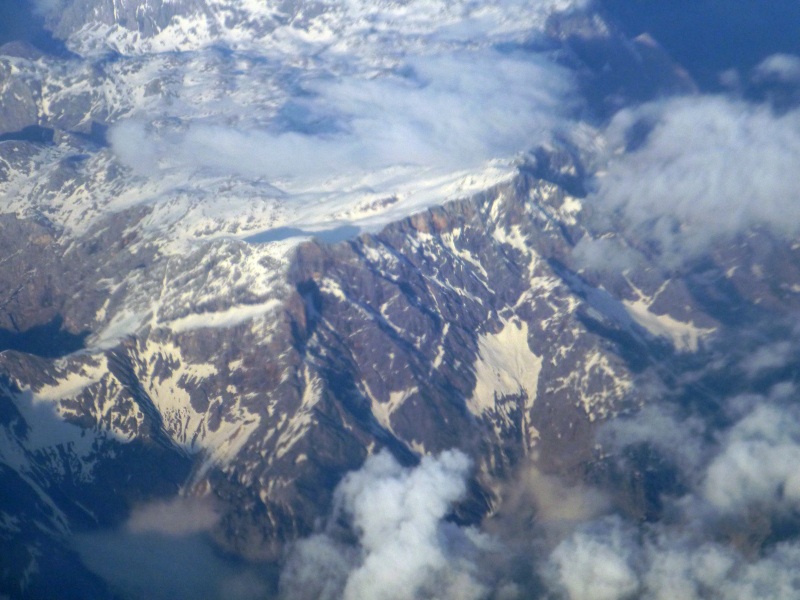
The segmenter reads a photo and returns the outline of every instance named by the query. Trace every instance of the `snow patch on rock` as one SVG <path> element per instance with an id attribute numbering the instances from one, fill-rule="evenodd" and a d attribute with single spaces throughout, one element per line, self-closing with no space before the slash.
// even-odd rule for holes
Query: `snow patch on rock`
<path id="1" fill-rule="evenodd" d="M 543 359 L 530 350 L 528 343 L 528 326 L 527 322 L 514 319 L 505 323 L 503 329 L 497 333 L 481 335 L 478 341 L 479 355 L 473 366 L 476 377 L 476 385 L 471 398 L 466 402 L 469 409 L 475 416 L 493 410 L 499 397 L 522 394 L 527 397 L 526 407 L 532 406 L 537 394 L 539 375 Z"/>

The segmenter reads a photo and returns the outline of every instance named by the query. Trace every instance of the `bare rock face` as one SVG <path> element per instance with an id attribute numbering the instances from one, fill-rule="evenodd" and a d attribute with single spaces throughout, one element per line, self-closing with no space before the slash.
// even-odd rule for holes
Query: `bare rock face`
<path id="1" fill-rule="evenodd" d="M 5 63 L 0 71 L 0 99 L 2 103 L 0 110 L 0 134 L 4 134 L 21 131 L 27 127 L 39 125 L 38 110 L 40 91 L 35 83 L 27 82 L 21 78 L 14 76 L 10 63 Z"/>
<path id="2" fill-rule="evenodd" d="M 559 219 L 569 222 L 581 203 L 553 185 L 521 174 L 514 182 L 471 199 L 416 215 L 371 235 L 334 245 L 311 242 L 298 246 L 278 291 L 259 298 L 227 286 L 224 295 L 186 310 L 162 301 L 173 292 L 200 298 L 216 278 L 230 279 L 255 249 L 244 241 L 210 245 L 174 270 L 114 229 L 142 214 L 119 215 L 68 254 L 59 248 L 58 232 L 33 220 L 5 219 L 4 241 L 9 249 L 26 241 L 34 251 L 10 260 L 3 277 L 24 284 L 4 299 L 6 351 L 1 354 L 7 441 L 29 458 L 16 467 L 26 474 L 35 469 L 48 496 L 76 498 L 72 485 L 83 489 L 80 504 L 107 524 L 123 519 L 132 497 L 171 494 L 181 485 L 189 493 L 213 494 L 227 508 L 215 534 L 227 549 L 252 557 L 274 557 L 283 543 L 309 531 L 315 519 L 327 510 L 332 489 L 344 473 L 358 467 L 369 453 L 386 446 L 403 464 L 414 464 L 421 455 L 458 447 L 475 457 L 482 489 L 477 518 L 492 507 L 491 484 L 533 452 L 558 468 L 573 468 L 589 457 L 592 424 L 617 410 L 630 384 L 631 370 L 606 339 L 589 331 L 581 321 L 582 302 L 549 263 L 563 257 L 570 247 Z M 140 271 L 138 285 L 147 290 L 157 278 L 162 302 L 156 309 L 151 293 L 143 306 L 153 322 L 139 333 L 97 349 L 78 349 L 107 313 L 129 310 L 118 287 L 102 285 L 120 272 Z M 176 467 L 159 469 L 150 483 L 129 477 L 120 489 L 109 473 L 134 473 L 153 460 Z M 58 434 L 42 439 L 40 410 L 48 411 L 59 425 Z M 61 349 L 37 345 L 36 334 L 63 341 Z M 26 279 L 24 265 L 33 259 L 40 267 Z M 118 503 L 108 502 L 109 490 L 116 490 Z"/>
<path id="3" fill-rule="evenodd" d="M 3 216 L 3 351 L 0 355 L 3 476 L 17 497 L 37 497 L 31 508 L 8 506 L 6 558 L 20 564 L 35 557 L 27 541 L 35 521 L 46 520 L 47 529 L 35 532 L 38 546 L 60 540 L 50 559 L 73 565 L 69 532 L 120 524 L 136 501 L 182 494 L 214 498 L 223 512 L 213 534 L 221 548 L 250 559 L 275 560 L 287 542 L 308 533 L 329 508 L 335 483 L 380 448 L 388 448 L 402 464 L 415 464 L 421 456 L 459 447 L 476 465 L 470 500 L 461 507 L 460 518 L 474 523 L 497 508 L 496 487 L 526 461 L 534 460 L 541 470 L 612 485 L 635 514 L 658 511 L 657 482 L 625 481 L 598 456 L 593 433 L 599 424 L 644 402 L 638 383 L 673 385 L 677 376 L 715 361 L 715 340 L 726 340 L 726 322 L 757 321 L 762 311 L 790 313 L 792 295 L 748 279 L 718 277 L 730 257 L 724 253 L 676 278 L 650 266 L 630 274 L 585 270 L 573 264 L 572 246 L 590 232 L 586 202 L 538 175 L 556 180 L 575 169 L 568 155 L 549 152 L 522 168 L 514 179 L 478 195 L 418 213 L 374 233 L 332 245 L 313 240 L 298 245 L 281 265 L 263 253 L 265 246 L 234 240 L 208 242 L 184 257 L 163 257 L 130 226 L 148 217 L 147 209 L 114 214 L 76 243 L 42 217 Z M 778 242 L 753 237 L 740 261 L 797 264 L 793 252 Z M 114 325 L 135 314 L 142 324 L 135 334 L 114 338 Z"/>

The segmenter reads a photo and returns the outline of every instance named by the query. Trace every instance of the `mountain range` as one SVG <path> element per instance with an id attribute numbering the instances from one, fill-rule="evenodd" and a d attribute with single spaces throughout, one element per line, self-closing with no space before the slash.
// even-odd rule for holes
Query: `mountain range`
<path id="1" fill-rule="evenodd" d="M 34 14 L 64 47 L 60 53 L 19 40 L 0 46 L 0 592 L 14 598 L 567 598 L 571 600 L 690 598 L 793 598 L 800 584 L 792 572 L 800 497 L 794 459 L 800 456 L 796 395 L 800 266 L 796 184 L 784 181 L 800 147 L 796 97 L 800 58 L 778 54 L 752 73 L 752 86 L 780 84 L 781 93 L 750 98 L 706 95 L 650 34 L 629 39 L 599 4 L 566 0 L 470 2 L 316 2 L 56 0 L 36 4 Z M 667 579 L 685 586 L 668 597 Z"/>

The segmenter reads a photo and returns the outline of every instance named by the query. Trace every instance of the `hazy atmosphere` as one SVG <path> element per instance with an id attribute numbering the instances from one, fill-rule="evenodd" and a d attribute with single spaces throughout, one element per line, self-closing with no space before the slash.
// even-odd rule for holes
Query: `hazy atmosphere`
<path id="1" fill-rule="evenodd" d="M 775 0 L 408 0 L 290 0 L 3 0 L 0 4 L 0 586 L 0 598 L 368 600 L 793 600 L 800 597 L 800 190 L 800 4 Z"/>

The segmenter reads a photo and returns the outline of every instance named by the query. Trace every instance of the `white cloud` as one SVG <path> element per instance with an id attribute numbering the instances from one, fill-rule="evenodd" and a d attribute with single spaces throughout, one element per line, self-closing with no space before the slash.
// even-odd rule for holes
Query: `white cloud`
<path id="1" fill-rule="evenodd" d="M 704 496 L 718 509 L 728 512 L 742 512 L 753 505 L 763 510 L 775 510 L 783 507 L 800 508 L 800 472 L 797 467 L 800 463 L 800 421 L 796 412 L 785 406 L 781 407 L 761 404 L 739 422 L 725 435 L 721 451 L 708 466 L 703 491 Z"/>
<path id="2" fill-rule="evenodd" d="M 551 554 L 543 572 L 550 589 L 570 600 L 710 600 L 791 600 L 800 594 L 800 582 L 796 573 L 797 561 L 800 557 L 800 545 L 789 543 L 778 544 L 761 555 L 748 558 L 734 548 L 724 546 L 713 541 L 694 540 L 684 531 L 659 524 L 639 529 L 615 517 L 586 525 L 561 543 Z"/>
<path id="3" fill-rule="evenodd" d="M 595 522 L 586 531 L 579 531 L 559 544 L 551 554 L 550 561 L 555 570 L 554 576 L 557 585 L 565 590 L 569 600 L 623 600 L 632 598 L 639 588 L 639 579 L 632 565 L 635 543 L 630 539 L 631 533 L 620 519 L 611 517 Z"/>
<path id="4" fill-rule="evenodd" d="M 385 451 L 368 459 L 361 470 L 348 474 L 335 491 L 335 508 L 330 522 L 334 525 L 344 517 L 359 540 L 357 547 L 338 540 L 332 530 L 299 542 L 290 557 L 282 576 L 281 587 L 285 598 L 318 598 L 334 600 L 409 600 L 433 597 L 443 600 L 476 600 L 487 596 L 489 589 L 477 579 L 478 567 L 470 558 L 481 542 L 473 532 L 442 522 L 454 503 L 466 494 L 465 480 L 471 464 L 466 456 L 456 451 L 444 452 L 438 457 L 425 456 L 417 468 L 403 468 Z"/>
<path id="5" fill-rule="evenodd" d="M 572 599 L 622 600 L 631 597 L 640 600 L 703 600 L 707 599 L 750 600 L 757 598 L 779 600 L 800 597 L 800 580 L 795 573 L 800 547 L 796 540 L 775 543 L 795 527 L 800 506 L 800 414 L 796 407 L 796 389 L 789 381 L 774 384 L 768 395 L 742 394 L 710 400 L 718 410 L 708 407 L 691 417 L 688 405 L 674 406 L 656 396 L 635 417 L 613 420 L 604 426 L 598 438 L 606 455 L 620 457 L 618 467 L 625 469 L 625 454 L 630 446 L 645 443 L 679 469 L 686 490 L 681 497 L 662 497 L 664 509 L 661 520 L 645 523 L 615 516 L 580 524 L 551 553 L 541 570 L 550 589 Z M 742 361 L 756 370 L 785 361 L 787 349 L 778 343 L 762 346 L 764 353 L 755 352 L 752 361 Z"/>
<path id="6" fill-rule="evenodd" d="M 800 230 L 800 180 L 791 175 L 800 163 L 800 110 L 777 116 L 767 107 L 714 96 L 702 96 L 675 99 L 619 112 L 608 129 L 609 138 L 615 148 L 624 145 L 626 135 L 635 123 L 650 122 L 653 126 L 644 143 L 635 150 L 612 156 L 606 173 L 601 176 L 594 203 L 619 216 L 628 235 L 659 242 L 666 262 L 676 263 L 704 252 L 714 243 L 756 226 L 766 226 L 778 235 L 793 236 Z"/>
<path id="7" fill-rule="evenodd" d="M 738 572 L 734 571 L 729 579 L 720 581 L 721 597 L 732 600 L 751 600 L 755 599 L 776 600 L 792 600 L 800 596 L 800 582 L 797 575 L 797 566 L 800 562 L 800 547 L 796 544 L 780 544 L 764 558 L 742 566 Z"/>
<path id="8" fill-rule="evenodd" d="M 705 576 L 702 566 L 699 570 L 697 557 L 682 549 L 665 549 L 658 553 L 658 561 L 654 563 L 644 576 L 644 586 L 649 592 L 647 596 L 648 600 L 698 600 L 702 599 L 698 581 L 698 570 Z M 717 548 L 713 548 L 714 554 L 712 559 L 717 559 Z M 725 573 L 729 569 L 729 565 L 725 564 Z"/>
<path id="9" fill-rule="evenodd" d="M 773 82 L 777 82 L 791 84 L 800 84 L 800 57 L 789 54 L 774 54 L 763 60 L 754 70 L 754 77 L 756 81 Z"/>
<path id="10" fill-rule="evenodd" d="M 56 14 L 58 11 L 63 10 L 65 4 L 65 0 L 32 0 L 33 8 L 36 14 L 47 17 Z"/>
<path id="11" fill-rule="evenodd" d="M 768 344 L 760 347 L 752 354 L 742 361 L 742 365 L 749 376 L 753 377 L 766 370 L 778 368 L 785 366 L 797 355 L 791 342 L 784 340 Z"/>
<path id="12" fill-rule="evenodd" d="M 573 108 L 569 100 L 574 89 L 569 72 L 536 54 L 502 54 L 491 49 L 408 59 L 404 70 L 385 72 L 376 77 L 354 76 L 316 79 L 305 84 L 309 97 L 293 99 L 282 131 L 237 128 L 198 121 L 157 129 L 135 119 L 117 124 L 108 135 L 116 156 L 142 174 L 154 175 L 164 168 L 208 168 L 256 178 L 263 177 L 271 180 L 300 179 L 322 180 L 341 173 L 378 170 L 396 165 L 415 165 L 427 168 L 455 170 L 475 167 L 492 158 L 510 156 L 533 147 L 566 117 Z M 302 122 L 292 122 L 292 113 L 302 114 Z"/>
<path id="13" fill-rule="evenodd" d="M 646 444 L 655 449 L 664 456 L 669 458 L 680 468 L 681 472 L 690 476 L 698 472 L 702 467 L 708 451 L 703 440 L 706 432 L 706 425 L 701 419 L 694 417 L 679 418 L 666 402 L 654 402 L 644 407 L 631 418 L 619 417 L 608 421 L 598 432 L 598 441 L 605 447 L 611 449 L 616 453 L 622 453 L 624 448 L 640 444 Z"/>
<path id="14" fill-rule="evenodd" d="M 796 597 L 800 589 L 800 583 L 796 575 L 796 562 L 800 556 L 800 546 L 789 544 L 780 544 L 759 558 L 748 560 L 736 551 L 712 542 L 707 542 L 695 547 L 687 547 L 680 539 L 660 531 L 657 543 L 648 543 L 638 550 L 645 559 L 642 575 L 642 599 L 647 600 L 703 600 L 707 598 L 734 600 L 788 600 Z"/>
<path id="15" fill-rule="evenodd" d="M 583 236 L 573 249 L 572 256 L 578 268 L 608 273 L 624 273 L 632 269 L 645 266 L 645 259 L 640 253 L 629 247 L 617 236 L 592 239 L 588 236 Z"/>
<path id="16" fill-rule="evenodd" d="M 335 540 L 331 535 L 324 533 L 314 535 L 295 544 L 281 573 L 282 598 L 289 600 L 337 600 L 341 598 L 349 573 L 359 561 L 359 553 L 357 548 Z"/>

